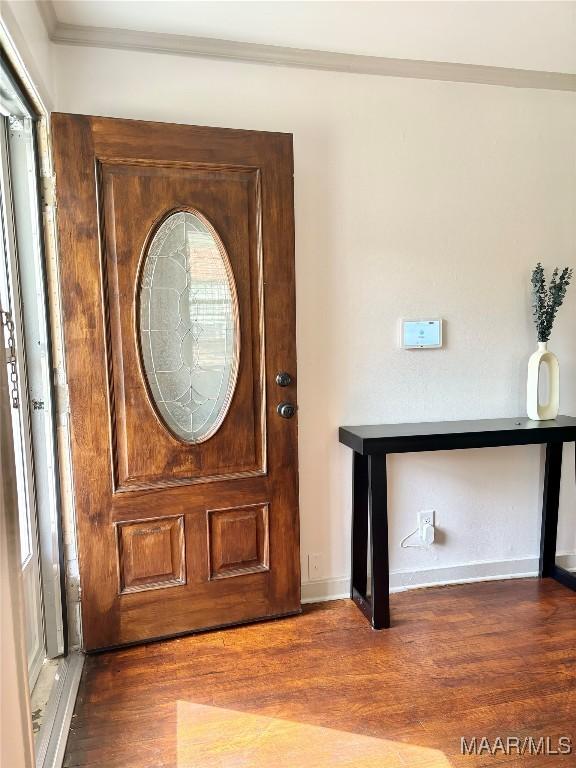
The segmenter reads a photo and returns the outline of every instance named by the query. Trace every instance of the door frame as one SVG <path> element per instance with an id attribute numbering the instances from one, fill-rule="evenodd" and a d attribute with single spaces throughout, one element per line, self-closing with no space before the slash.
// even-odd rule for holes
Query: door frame
<path id="1" fill-rule="evenodd" d="M 0 75 L 5 96 L 3 111 L 9 113 L 1 118 L 3 213 L 6 254 L 6 296 L 14 322 L 19 373 L 21 435 L 25 458 L 26 482 L 30 522 L 30 539 L 36 573 L 33 582 L 41 581 L 43 595 L 37 599 L 37 611 L 41 612 L 40 632 L 46 655 L 51 658 L 67 653 L 67 639 L 63 541 L 60 508 L 59 466 L 57 449 L 55 401 L 52 377 L 52 348 L 48 309 L 48 294 L 40 193 L 41 189 L 39 139 L 40 120 L 38 106 L 28 98 L 28 91 L 3 57 Z M 38 670 L 44 658 L 37 662 Z"/>
<path id="2" fill-rule="evenodd" d="M 0 184 L 2 207 L 2 264 L 0 268 L 0 293 L 2 308 L 5 314 L 4 325 L 9 322 L 10 328 L 2 328 L 2 344 L 6 335 L 14 346 L 16 380 L 11 379 L 10 386 L 11 401 L 10 418 L 13 431 L 12 445 L 14 450 L 20 529 L 20 555 L 25 615 L 25 634 L 28 653 L 29 687 L 33 689 L 45 657 L 45 639 L 38 531 L 38 522 L 32 441 L 27 363 L 20 284 L 19 251 L 16 238 L 13 187 L 10 171 L 8 140 L 8 119 L 0 118 L 0 163 L 1 175 Z"/>
<path id="3" fill-rule="evenodd" d="M 58 684 L 53 687 L 46 708 L 39 737 L 35 744 L 32 728 L 30 693 L 26 665 L 23 626 L 17 512 L 9 514 L 14 472 L 0 472 L 0 548 L 1 591 L 7 611 L 0 624 L 3 658 L 7 663 L 1 675 L 2 720 L 0 727 L 12 736 L 1 740 L 0 763 L 16 768 L 58 768 L 61 764 L 85 655 L 68 647 L 78 648 L 81 643 L 81 628 L 77 566 L 75 519 L 72 495 L 67 393 L 58 273 L 58 254 L 55 225 L 55 201 L 53 191 L 53 166 L 50 148 L 49 102 L 40 86 L 42 80 L 26 55 L 26 43 L 10 10 L 5 8 L 0 19 L 0 52 L 2 62 L 34 120 L 33 125 L 38 207 L 38 235 L 41 242 L 36 254 L 43 279 L 43 319 L 52 366 L 48 371 L 53 390 L 52 432 L 55 460 L 52 472 L 54 479 L 56 504 L 53 521 L 45 521 L 53 542 L 58 542 L 59 551 L 53 550 L 55 569 L 50 566 L 54 584 L 60 583 L 61 597 L 56 603 L 63 613 L 61 657 L 58 666 Z M 10 420 L 1 416 L 0 423 L 2 469 L 7 470 L 14 449 L 9 449 L 8 458 L 4 461 L 4 450 L 12 440 L 3 438 Z M 0 407 L 4 413 L 6 370 L 3 364 L 0 371 Z M 2 524 L 11 522 L 11 528 L 7 531 Z M 64 579 L 66 561 L 66 585 Z"/>

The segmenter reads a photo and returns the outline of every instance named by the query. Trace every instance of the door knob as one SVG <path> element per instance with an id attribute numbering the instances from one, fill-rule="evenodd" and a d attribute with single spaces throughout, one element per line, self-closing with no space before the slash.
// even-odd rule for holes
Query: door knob
<path id="1" fill-rule="evenodd" d="M 283 371 L 276 374 L 276 382 L 278 386 L 282 387 L 286 387 L 292 382 L 292 378 L 288 372 Z"/>
<path id="2" fill-rule="evenodd" d="M 277 407 L 277 411 L 279 415 L 283 418 L 288 419 L 292 418 L 295 414 L 296 410 L 295 406 L 293 404 L 286 402 L 281 402 Z"/>

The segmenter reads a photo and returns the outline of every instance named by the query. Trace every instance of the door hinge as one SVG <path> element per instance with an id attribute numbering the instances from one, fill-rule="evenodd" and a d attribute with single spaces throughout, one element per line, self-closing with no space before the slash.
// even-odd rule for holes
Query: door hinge
<path id="1" fill-rule="evenodd" d="M 56 383 L 55 387 L 56 397 L 56 406 L 58 415 L 65 415 L 70 413 L 69 396 L 69 389 L 67 384 L 62 384 Z"/>
<path id="2" fill-rule="evenodd" d="M 54 174 L 47 176 L 41 176 L 41 190 L 42 206 L 49 208 L 57 208 L 56 193 L 56 178 Z"/>
<path id="3" fill-rule="evenodd" d="M 16 409 L 19 408 L 19 399 L 18 376 L 16 350 L 14 327 L 14 322 L 11 313 L 8 311 L 0 310 L 1 323 L 7 330 L 6 364 L 9 366 L 9 384 L 12 407 Z"/>

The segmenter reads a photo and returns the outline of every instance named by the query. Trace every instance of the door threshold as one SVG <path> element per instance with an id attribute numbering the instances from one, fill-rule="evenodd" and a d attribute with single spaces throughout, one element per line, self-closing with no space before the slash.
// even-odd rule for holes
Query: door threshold
<path id="1" fill-rule="evenodd" d="M 54 685 L 45 709 L 40 733 L 36 742 L 36 768 L 61 768 L 78 689 L 85 657 L 81 651 L 75 651 L 60 660 Z"/>

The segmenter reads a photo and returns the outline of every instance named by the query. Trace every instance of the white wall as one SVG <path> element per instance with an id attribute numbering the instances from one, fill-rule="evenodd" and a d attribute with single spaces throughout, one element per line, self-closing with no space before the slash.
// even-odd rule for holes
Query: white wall
<path id="1" fill-rule="evenodd" d="M 56 46 L 57 108 L 62 111 L 294 133 L 302 553 L 324 553 L 326 579 L 346 577 L 349 572 L 350 451 L 338 444 L 337 429 L 340 424 L 476 418 L 523 415 L 526 363 L 537 342 L 530 315 L 529 277 L 532 265 L 576 264 L 576 94 L 298 70 L 124 51 Z M 483 575 L 534 570 L 539 538 L 540 448 L 528 447 L 393 457 L 390 462 L 391 563 L 398 584 L 431 580 L 426 569 L 484 561 L 515 560 L 483 568 Z M 562 412 L 576 414 L 576 284 L 558 318 L 551 345 L 561 360 Z M 440 351 L 401 351 L 396 343 L 399 318 L 438 315 L 446 319 L 446 346 Z M 427 551 L 399 550 L 399 539 L 415 527 L 417 509 L 435 507 L 444 542 Z M 574 453 L 567 450 L 560 550 L 576 552 Z M 345 591 L 345 581 L 324 585 L 327 591 Z"/>

